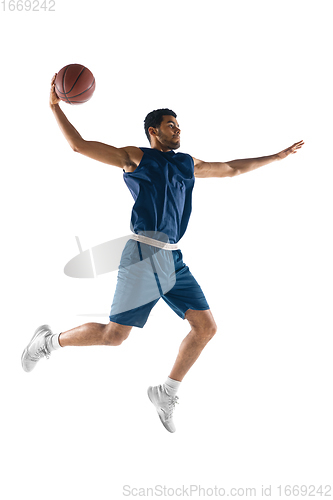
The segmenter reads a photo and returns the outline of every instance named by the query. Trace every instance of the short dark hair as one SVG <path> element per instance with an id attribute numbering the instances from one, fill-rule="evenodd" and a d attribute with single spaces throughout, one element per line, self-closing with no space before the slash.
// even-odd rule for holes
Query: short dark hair
<path id="1" fill-rule="evenodd" d="M 163 116 L 168 115 L 172 115 L 175 119 L 177 116 L 175 112 L 169 109 L 165 108 L 162 109 L 154 110 L 147 115 L 144 121 L 144 126 L 146 135 L 150 143 L 151 141 L 149 130 L 148 132 L 149 127 L 158 128 L 161 124 L 163 120 Z"/>

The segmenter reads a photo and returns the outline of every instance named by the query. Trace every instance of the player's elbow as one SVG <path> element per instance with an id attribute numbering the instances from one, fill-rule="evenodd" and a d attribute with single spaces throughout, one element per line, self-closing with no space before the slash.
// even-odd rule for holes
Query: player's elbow
<path id="1" fill-rule="evenodd" d="M 241 172 L 237 167 L 231 164 L 232 162 L 227 162 L 229 163 L 225 163 L 224 174 L 224 176 L 229 177 L 233 177 L 238 176 Z"/>
<path id="2" fill-rule="evenodd" d="M 234 177 L 240 175 L 242 173 L 241 170 L 240 170 L 236 168 L 231 168 L 230 173 L 229 171 L 229 176 L 232 177 Z"/>
<path id="3" fill-rule="evenodd" d="M 73 141 L 69 141 L 69 143 L 73 151 L 78 153 L 82 153 L 82 141 L 78 141 L 74 140 Z"/>

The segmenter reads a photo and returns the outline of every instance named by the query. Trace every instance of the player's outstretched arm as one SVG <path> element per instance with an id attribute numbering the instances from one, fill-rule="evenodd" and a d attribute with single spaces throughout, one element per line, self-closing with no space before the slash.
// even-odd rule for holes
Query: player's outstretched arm
<path id="1" fill-rule="evenodd" d="M 193 158 L 194 162 L 194 173 L 197 178 L 211 177 L 231 177 L 254 170 L 255 169 L 273 162 L 279 160 L 283 159 L 292 154 L 296 153 L 303 145 L 305 141 L 300 141 L 280 152 L 273 155 L 256 158 L 243 159 L 230 161 L 222 163 L 223 162 L 206 162 Z"/>
<path id="2" fill-rule="evenodd" d="M 126 171 L 130 171 L 134 170 L 141 160 L 143 153 L 139 148 L 133 147 L 117 148 L 100 142 L 84 140 L 79 133 L 69 121 L 61 109 L 59 104 L 60 100 L 55 93 L 55 83 L 56 73 L 51 82 L 50 102 L 49 103 L 58 124 L 64 136 L 73 150 L 98 161 L 125 169 Z"/>

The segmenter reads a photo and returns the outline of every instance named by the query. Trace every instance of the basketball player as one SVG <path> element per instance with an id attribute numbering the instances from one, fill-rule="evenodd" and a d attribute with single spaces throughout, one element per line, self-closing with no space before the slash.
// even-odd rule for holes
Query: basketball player
<path id="1" fill-rule="evenodd" d="M 124 179 L 135 200 L 132 213 L 131 225 L 135 239 L 129 241 L 124 250 L 118 273 L 117 285 L 108 324 L 89 323 L 55 335 L 47 324 L 39 327 L 22 355 L 22 366 L 25 371 L 30 372 L 42 357 L 49 357 L 53 350 L 71 346 L 87 346 L 96 345 L 119 346 L 129 335 L 133 326 L 142 328 L 146 322 L 152 308 L 160 297 L 182 318 L 189 322 L 191 330 L 181 343 L 176 360 L 164 384 L 148 388 L 148 396 L 156 409 L 163 425 L 170 432 L 174 432 L 173 411 L 178 398 L 176 394 L 183 379 L 206 345 L 216 333 L 217 328 L 212 314 L 203 292 L 182 259 L 182 254 L 176 245 L 185 233 L 191 211 L 191 196 L 195 178 L 220 177 L 233 177 L 285 158 L 302 147 L 303 140 L 276 154 L 257 158 L 211 163 L 199 160 L 187 154 L 174 152 L 180 148 L 180 127 L 175 113 L 167 108 L 150 112 L 145 119 L 145 130 L 151 148 L 128 147 L 118 148 L 102 143 L 84 140 L 68 120 L 60 107 L 54 88 L 55 74 L 51 83 L 50 107 L 63 134 L 74 151 L 98 161 L 115 166 L 122 170 Z M 173 286 L 164 293 L 155 267 L 151 273 L 160 295 L 153 300 L 142 300 L 139 306 L 121 308 L 122 299 L 135 302 L 136 293 L 140 287 L 140 283 L 130 270 L 133 263 L 153 261 L 152 257 L 172 264 Z M 140 277 L 145 284 L 146 275 Z"/>

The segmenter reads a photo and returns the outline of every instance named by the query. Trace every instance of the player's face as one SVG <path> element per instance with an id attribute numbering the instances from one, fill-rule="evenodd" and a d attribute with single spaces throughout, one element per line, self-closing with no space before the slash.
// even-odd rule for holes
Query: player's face
<path id="1" fill-rule="evenodd" d="M 179 125 L 177 121 L 173 116 L 165 115 L 163 119 L 159 128 L 158 129 L 157 138 L 161 145 L 170 149 L 178 149 L 180 146 L 180 130 Z"/>

